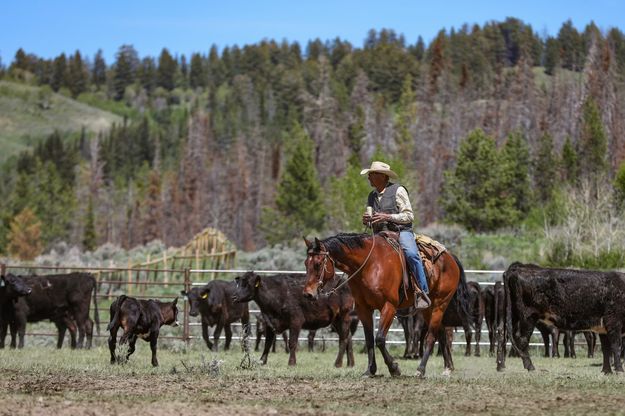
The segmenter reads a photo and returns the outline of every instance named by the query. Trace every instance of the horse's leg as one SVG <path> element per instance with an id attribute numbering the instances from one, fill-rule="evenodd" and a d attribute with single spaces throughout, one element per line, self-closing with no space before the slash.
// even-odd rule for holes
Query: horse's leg
<path id="1" fill-rule="evenodd" d="M 368 359 L 368 363 L 367 368 L 363 374 L 363 376 L 374 376 L 377 371 L 375 356 L 373 328 L 373 311 L 365 307 L 356 306 L 357 314 L 363 326 L 363 330 L 365 337 L 365 343 Z"/>
<path id="2" fill-rule="evenodd" d="M 380 313 L 380 317 L 378 329 L 375 340 L 377 346 L 383 355 L 384 361 L 388 368 L 391 376 L 397 376 L 402 375 L 398 365 L 390 354 L 386 348 L 386 336 L 394 319 L 396 313 L 396 309 L 394 305 L 388 302 L 383 307 Z"/>
<path id="3" fill-rule="evenodd" d="M 445 366 L 444 370 L 443 375 L 449 376 L 454 369 L 452 355 L 452 348 L 454 335 L 454 331 L 453 327 L 441 327 L 438 334 L 438 340 L 442 350 L 442 354 L 444 358 Z"/>
<path id="4" fill-rule="evenodd" d="M 442 324 L 443 312 L 440 306 L 436 306 L 431 315 L 429 322 L 428 329 L 425 341 L 425 347 L 420 364 L 416 372 L 417 377 L 424 377 L 427 363 L 432 352 L 437 335 Z M 448 368 L 448 363 L 445 363 L 445 368 Z"/>

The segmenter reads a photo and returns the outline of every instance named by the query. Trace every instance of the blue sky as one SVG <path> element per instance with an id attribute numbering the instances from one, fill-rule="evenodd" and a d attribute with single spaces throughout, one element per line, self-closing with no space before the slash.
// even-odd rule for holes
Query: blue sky
<path id="1" fill-rule="evenodd" d="M 509 16 L 516 17 L 531 25 L 538 34 L 556 35 L 563 21 L 570 19 L 580 31 L 592 20 L 604 31 L 614 26 L 625 32 L 625 0 L 558 0 L 490 1 L 468 0 L 390 1 L 349 0 L 281 1 L 252 1 L 230 0 L 209 1 L 115 0 L 100 1 L 56 0 L 5 0 L 0 9 L 0 58 L 5 66 L 12 60 L 18 48 L 45 58 L 80 50 L 83 56 L 91 57 L 101 48 L 107 61 L 111 63 L 118 48 L 123 44 L 132 44 L 141 57 L 148 55 L 157 57 L 164 46 L 174 54 L 207 53 L 213 43 L 221 49 L 226 46 L 251 44 L 266 39 L 297 41 L 304 47 L 309 40 L 316 38 L 327 40 L 339 37 L 360 48 L 369 29 L 389 28 L 405 36 L 407 43 L 414 43 L 420 34 L 428 44 L 440 29 L 458 28 L 464 23 L 481 25 L 490 20 L 502 21 Z"/>

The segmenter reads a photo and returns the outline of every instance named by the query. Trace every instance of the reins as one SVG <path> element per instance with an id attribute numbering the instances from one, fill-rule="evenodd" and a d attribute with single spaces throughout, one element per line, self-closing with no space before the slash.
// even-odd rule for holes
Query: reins
<path id="1" fill-rule="evenodd" d="M 371 227 L 372 246 L 370 251 L 364 261 L 356 271 L 349 276 L 342 282 L 330 291 L 328 295 L 335 293 L 342 287 L 346 284 L 357 274 L 362 270 L 368 261 L 372 253 L 375 246 L 375 236 Z M 324 252 L 325 256 L 331 259 L 334 264 L 334 260 L 330 256 L 329 252 Z M 336 267 L 335 270 L 336 272 Z"/>

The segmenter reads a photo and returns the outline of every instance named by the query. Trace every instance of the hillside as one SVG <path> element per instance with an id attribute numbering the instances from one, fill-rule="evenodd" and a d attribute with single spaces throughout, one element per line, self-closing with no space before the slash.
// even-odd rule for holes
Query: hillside
<path id="1" fill-rule="evenodd" d="M 108 129 L 113 122 L 121 122 L 121 117 L 76 101 L 57 93 L 52 92 L 49 87 L 37 87 L 6 81 L 0 81 L 0 150 L 0 163 L 30 145 L 35 141 L 57 130 L 64 132 L 79 132 L 84 126 L 88 132 L 97 132 Z"/>

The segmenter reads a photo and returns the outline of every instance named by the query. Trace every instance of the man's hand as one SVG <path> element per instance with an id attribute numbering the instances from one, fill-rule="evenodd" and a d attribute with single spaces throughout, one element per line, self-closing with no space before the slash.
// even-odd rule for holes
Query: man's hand
<path id="1" fill-rule="evenodd" d="M 392 217 L 391 214 L 377 212 L 371 217 L 371 221 L 374 225 L 375 224 L 383 222 L 390 222 Z"/>
<path id="2" fill-rule="evenodd" d="M 366 214 L 365 213 L 362 217 L 362 221 L 363 225 L 368 226 L 368 227 L 371 225 L 372 221 L 372 216 L 370 216 Z"/>

